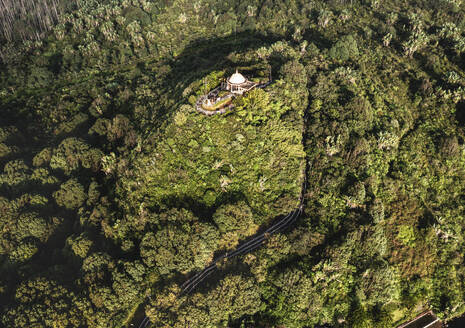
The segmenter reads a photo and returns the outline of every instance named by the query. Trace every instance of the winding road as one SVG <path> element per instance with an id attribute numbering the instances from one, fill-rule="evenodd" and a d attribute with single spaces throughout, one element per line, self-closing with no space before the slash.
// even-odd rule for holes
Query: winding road
<path id="1" fill-rule="evenodd" d="M 181 295 L 189 293 L 200 283 L 218 268 L 217 264 L 225 259 L 230 259 L 237 256 L 244 255 L 263 245 L 264 241 L 274 234 L 282 231 L 289 226 L 299 217 L 302 212 L 302 205 L 271 226 L 262 233 L 256 236 L 250 240 L 239 245 L 233 252 L 222 255 L 213 261 L 214 262 L 202 270 L 186 281 L 181 287 Z"/>
<path id="2" fill-rule="evenodd" d="M 217 264 L 225 259 L 230 259 L 234 257 L 244 255 L 253 251 L 263 245 L 264 242 L 274 234 L 284 231 L 287 228 L 302 214 L 303 208 L 303 197 L 301 196 L 300 206 L 275 223 L 264 231 L 248 241 L 244 242 L 237 247 L 233 252 L 224 254 L 215 259 L 211 264 L 187 280 L 181 287 L 180 295 L 188 294 L 194 290 L 197 286 L 218 268 Z M 145 328 L 151 323 L 147 315 L 140 324 L 138 328 Z M 305 185 L 302 189 L 305 190 Z"/>

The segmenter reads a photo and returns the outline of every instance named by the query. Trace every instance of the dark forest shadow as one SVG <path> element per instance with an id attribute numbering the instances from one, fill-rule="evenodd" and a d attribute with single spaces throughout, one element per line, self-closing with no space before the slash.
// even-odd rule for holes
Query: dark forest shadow
<path id="1" fill-rule="evenodd" d="M 465 127 L 465 101 L 460 101 L 462 102 L 458 102 L 456 106 L 455 117 L 458 122 L 459 125 L 463 127 L 464 125 Z"/>

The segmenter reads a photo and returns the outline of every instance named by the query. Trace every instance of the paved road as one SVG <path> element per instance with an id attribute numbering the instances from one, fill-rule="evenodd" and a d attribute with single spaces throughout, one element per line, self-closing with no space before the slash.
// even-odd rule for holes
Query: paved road
<path id="1" fill-rule="evenodd" d="M 265 241 L 274 234 L 283 231 L 288 227 L 299 217 L 302 212 L 302 205 L 275 223 L 262 233 L 259 234 L 250 240 L 241 244 L 232 252 L 223 254 L 213 261 L 214 262 L 202 270 L 186 281 L 181 287 L 181 295 L 190 293 L 200 283 L 218 268 L 217 264 L 225 259 L 230 259 L 237 256 L 244 255 L 251 252 L 261 246 L 262 246 Z"/>
<path id="2" fill-rule="evenodd" d="M 273 234 L 278 233 L 283 231 L 295 222 L 296 219 L 302 214 L 303 208 L 303 204 L 302 200 L 300 206 L 276 222 L 262 233 L 260 233 L 248 241 L 242 243 L 232 252 L 223 254 L 217 258 L 209 265 L 186 281 L 181 287 L 181 291 L 180 295 L 188 294 L 193 291 L 196 287 L 218 268 L 217 264 L 225 259 L 230 259 L 240 255 L 244 255 L 253 251 L 263 245 L 266 240 L 270 238 Z M 143 321 L 140 323 L 139 328 L 147 328 L 151 323 L 148 317 L 145 317 Z"/>

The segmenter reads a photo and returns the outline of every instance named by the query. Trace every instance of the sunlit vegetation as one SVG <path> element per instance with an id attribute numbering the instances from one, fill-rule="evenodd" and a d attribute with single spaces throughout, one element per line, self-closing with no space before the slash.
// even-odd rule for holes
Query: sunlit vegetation
<path id="1" fill-rule="evenodd" d="M 214 111 L 222 108 L 228 105 L 232 102 L 232 100 L 231 98 L 227 98 L 216 102 L 213 104 L 212 105 L 202 104 L 202 108 L 206 110 Z"/>
<path id="2" fill-rule="evenodd" d="M 465 313 L 464 219 L 465 215 L 465 4 L 461 0 L 411 1 L 383 0 L 322 1 L 183 1 L 114 0 L 90 1 L 0 1 L 0 263 L 0 327 L 124 327 L 148 315 L 154 327 L 309 327 L 326 324 L 336 327 L 391 327 L 425 309 L 432 309 L 443 319 Z M 308 182 L 304 213 L 288 231 L 270 236 L 263 247 L 248 255 L 221 263 L 219 270 L 188 295 L 178 296 L 182 282 L 222 253 L 230 251 L 278 217 L 297 207 L 305 173 Z M 262 83 L 271 75 L 274 83 L 231 100 L 234 108 L 224 114 L 207 117 L 195 111 L 195 101 L 236 69 Z"/>

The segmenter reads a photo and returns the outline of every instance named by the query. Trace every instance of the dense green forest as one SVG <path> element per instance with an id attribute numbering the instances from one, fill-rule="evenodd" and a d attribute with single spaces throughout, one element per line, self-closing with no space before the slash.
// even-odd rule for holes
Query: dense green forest
<path id="1" fill-rule="evenodd" d="M 461 0 L 194 0 L 68 0 L 0 1 L 0 327 L 125 327 L 138 324 L 146 314 L 154 327 L 392 327 L 429 308 L 445 321 L 465 313 L 465 2 Z M 267 238 L 264 246 L 254 252 L 222 263 L 220 269 L 187 295 L 179 295 L 181 284 L 209 263 L 298 206 L 303 181 L 307 186 L 303 201 L 304 212 L 288 231 Z M 204 116 L 195 110 L 195 100 L 237 69 L 252 76 L 270 70 L 274 83 L 234 99 L 234 109 L 222 115 Z"/>

